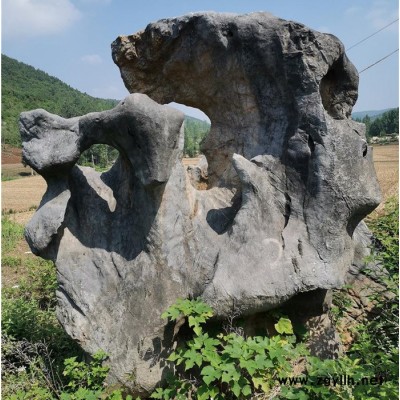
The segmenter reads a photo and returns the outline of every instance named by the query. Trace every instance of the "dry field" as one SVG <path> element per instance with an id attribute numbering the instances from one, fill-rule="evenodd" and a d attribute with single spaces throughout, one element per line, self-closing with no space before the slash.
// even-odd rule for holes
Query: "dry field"
<path id="1" fill-rule="evenodd" d="M 33 213 L 32 209 L 37 207 L 46 189 L 46 184 L 42 177 L 38 176 L 29 176 L 17 179 L 2 182 L 2 211 L 8 213 L 12 210 L 14 219 L 23 223 L 27 221 Z M 385 201 L 389 197 L 398 194 L 399 184 L 398 185 L 399 163 L 399 145 L 386 145 L 384 146 L 373 146 L 373 153 L 375 166 Z M 22 167 L 22 164 L 2 164 L 2 175 L 12 174 L 21 176 L 21 174 L 30 175 L 30 169 Z M 198 158 L 183 159 L 184 166 L 194 165 L 198 162 Z"/>
<path id="2" fill-rule="evenodd" d="M 16 222 L 25 224 L 31 217 L 34 211 L 38 206 L 45 192 L 47 186 L 45 180 L 40 176 L 26 177 L 2 182 L 1 198 L 2 206 L 2 213 L 10 214 L 10 218 Z"/>
<path id="3" fill-rule="evenodd" d="M 373 155 L 374 163 L 377 175 L 381 188 L 384 200 L 385 200 L 392 196 L 398 195 L 399 187 L 399 144 L 394 144 L 392 145 L 377 145 L 373 146 Z"/>

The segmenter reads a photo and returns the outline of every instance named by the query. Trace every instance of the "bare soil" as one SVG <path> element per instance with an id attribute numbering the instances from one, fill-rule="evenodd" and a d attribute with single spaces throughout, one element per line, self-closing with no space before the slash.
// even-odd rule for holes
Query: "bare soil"
<path id="1" fill-rule="evenodd" d="M 21 164 L 22 162 L 22 149 L 9 146 L 10 145 L 2 145 L 1 162 L 2 165 L 7 164 Z"/>

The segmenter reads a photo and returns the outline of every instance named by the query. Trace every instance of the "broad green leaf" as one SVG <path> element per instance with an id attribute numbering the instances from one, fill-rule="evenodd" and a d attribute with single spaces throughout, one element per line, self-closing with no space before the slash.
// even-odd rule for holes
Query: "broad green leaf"
<path id="1" fill-rule="evenodd" d="M 188 321 L 189 327 L 197 326 L 198 324 L 198 323 L 196 319 L 196 318 L 191 315 L 188 317 Z"/>
<path id="2" fill-rule="evenodd" d="M 252 391 L 250 385 L 245 385 L 242 389 L 242 393 L 244 396 L 248 396 L 252 394 Z"/>
<path id="3" fill-rule="evenodd" d="M 278 333 L 281 334 L 293 334 L 293 327 L 291 322 L 288 318 L 282 317 L 281 317 L 278 322 L 274 326 Z"/>
<path id="4" fill-rule="evenodd" d="M 193 331 L 197 334 L 195 335 L 200 336 L 202 333 L 202 328 L 199 326 L 197 326 L 193 328 Z"/>
<path id="5" fill-rule="evenodd" d="M 239 384 L 237 383 L 239 382 L 234 382 L 234 384 L 233 384 L 231 389 L 233 393 L 234 393 L 236 397 L 239 397 L 241 392 L 241 388 Z"/>
<path id="6" fill-rule="evenodd" d="M 253 377 L 252 380 L 253 383 L 256 389 L 257 389 L 261 388 L 264 393 L 268 393 L 270 389 L 270 387 L 267 381 L 262 377 Z"/>
<path id="7" fill-rule="evenodd" d="M 200 386 L 197 391 L 197 400 L 208 400 L 210 399 L 210 395 L 209 386 L 205 384 L 204 384 Z"/>
<path id="8" fill-rule="evenodd" d="M 240 367 L 246 369 L 251 376 L 255 373 L 258 368 L 256 362 L 253 360 L 240 360 Z"/>
<path id="9" fill-rule="evenodd" d="M 191 359 L 187 359 L 189 360 L 185 360 L 185 371 L 187 371 L 189 369 L 193 368 L 194 364 L 195 364 L 193 360 Z"/>

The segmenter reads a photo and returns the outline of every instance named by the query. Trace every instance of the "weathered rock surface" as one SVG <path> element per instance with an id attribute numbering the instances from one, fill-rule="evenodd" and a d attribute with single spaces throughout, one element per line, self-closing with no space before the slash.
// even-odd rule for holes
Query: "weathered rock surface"
<path id="1" fill-rule="evenodd" d="M 372 161 L 372 153 L 366 142 L 364 126 L 348 118 L 357 96 L 358 75 L 337 38 L 311 30 L 300 24 L 276 18 L 266 13 L 243 15 L 205 13 L 164 20 L 149 25 L 144 32 L 118 38 L 112 45 L 113 57 L 130 92 L 145 93 L 130 95 L 113 110 L 66 120 L 39 110 L 21 114 L 24 161 L 47 179 L 48 189 L 41 205 L 26 230 L 27 239 L 35 253 L 56 261 L 59 285 L 58 317 L 67 331 L 90 353 L 102 349 L 110 355 L 111 381 L 119 382 L 137 393 L 148 393 L 164 377 L 164 361 L 171 339 L 159 315 L 179 297 L 201 297 L 214 307 L 218 317 L 224 318 L 234 309 L 244 315 L 265 311 L 310 292 L 322 292 L 343 285 L 350 267 L 359 263 L 362 250 L 362 229 L 356 227 L 380 202 L 380 193 Z M 183 115 L 149 99 L 146 95 L 161 104 L 174 101 L 202 109 L 211 118 L 212 128 L 202 148 L 208 162 L 208 190 L 196 190 L 181 162 L 183 143 L 182 125 Z M 106 143 L 120 150 L 119 161 L 106 173 L 100 174 L 90 169 L 74 166 L 80 154 L 94 143 Z"/>

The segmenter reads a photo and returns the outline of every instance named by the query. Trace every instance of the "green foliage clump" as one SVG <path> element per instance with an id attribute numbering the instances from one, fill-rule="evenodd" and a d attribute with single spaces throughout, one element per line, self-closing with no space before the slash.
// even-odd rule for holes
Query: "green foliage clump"
<path id="1" fill-rule="evenodd" d="M 399 243 L 398 239 L 399 231 L 399 216 L 398 199 L 391 198 L 386 202 L 384 214 L 369 220 L 369 226 L 374 236 L 378 250 L 372 258 L 384 268 L 384 272 L 378 276 L 374 275 L 374 279 L 381 283 L 383 290 L 371 296 L 371 300 L 374 304 L 368 323 L 358 326 L 356 342 L 350 351 L 364 363 L 378 369 L 384 369 L 391 377 L 398 376 L 399 322 Z"/>
<path id="2" fill-rule="evenodd" d="M 274 326 L 279 335 L 268 337 L 244 337 L 234 332 L 212 335 L 204 330 L 204 325 L 213 315 L 212 309 L 200 300 L 180 300 L 164 313 L 162 317 L 177 321 L 185 317 L 193 333 L 193 338 L 173 351 L 167 359 L 172 365 L 176 372 L 168 378 L 168 387 L 158 388 L 150 398 L 169 400 L 194 398 L 199 400 L 212 399 L 218 400 L 227 399 L 273 398 L 280 399 L 326 399 L 330 398 L 347 399 L 375 399 L 385 396 L 390 399 L 397 395 L 397 386 L 393 380 L 383 380 L 379 386 L 361 384 L 366 377 L 374 377 L 377 373 L 376 364 L 361 365 L 361 359 L 347 355 L 337 360 L 324 360 L 311 356 L 304 343 L 299 343 L 293 333 L 293 327 L 289 319 L 283 316 Z M 342 385 L 337 384 L 340 377 L 349 376 L 354 380 L 350 384 Z M 381 361 L 386 362 L 385 367 L 390 368 L 393 361 L 388 357 L 382 357 Z"/>

